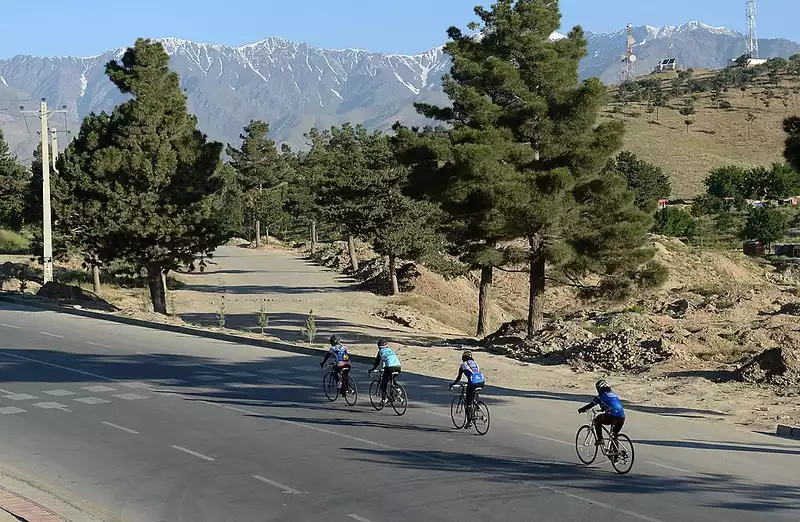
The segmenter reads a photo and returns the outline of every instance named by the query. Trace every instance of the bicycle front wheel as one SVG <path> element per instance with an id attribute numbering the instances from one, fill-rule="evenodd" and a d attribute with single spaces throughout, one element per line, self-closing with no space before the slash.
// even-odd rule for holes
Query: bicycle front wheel
<path id="1" fill-rule="evenodd" d="M 585 425 L 580 427 L 576 435 L 576 441 L 575 443 L 577 455 L 579 459 L 583 464 L 588 465 L 592 464 L 596 458 L 598 452 L 598 448 L 595 442 L 596 440 L 596 434 L 590 425 Z"/>
<path id="2" fill-rule="evenodd" d="M 356 383 L 352 376 L 348 375 L 346 386 L 346 391 L 345 400 L 348 405 L 353 406 L 356 404 L 358 396 L 358 391 Z"/>
<path id="3" fill-rule="evenodd" d="M 405 414 L 407 410 L 407 397 L 406 392 L 403 386 L 399 384 L 395 384 L 392 395 L 392 399 L 391 401 L 392 407 L 397 415 L 401 416 Z"/>
<path id="4" fill-rule="evenodd" d="M 323 380 L 323 388 L 326 396 L 328 400 L 332 402 L 336 400 L 338 396 L 339 392 L 337 384 L 334 378 L 333 373 L 329 372 L 324 375 Z"/>
<path id="5" fill-rule="evenodd" d="M 458 395 L 453 398 L 451 405 L 451 417 L 453 424 L 456 429 L 463 429 L 467 420 L 465 403 L 462 396 Z"/>
<path id="6" fill-rule="evenodd" d="M 490 417 L 488 407 L 484 402 L 479 400 L 475 403 L 473 415 L 474 415 L 473 423 L 478 434 L 482 436 L 488 432 L 490 424 Z"/>
<path id="7" fill-rule="evenodd" d="M 627 474 L 632 468 L 634 460 L 634 447 L 632 442 L 627 435 L 621 434 L 617 434 L 616 454 L 610 459 L 613 467 L 618 474 Z"/>
<path id="8" fill-rule="evenodd" d="M 371 383 L 369 390 L 369 396 L 371 404 L 374 409 L 378 411 L 382 410 L 384 406 L 381 401 L 380 390 L 380 382 L 376 380 Z"/>

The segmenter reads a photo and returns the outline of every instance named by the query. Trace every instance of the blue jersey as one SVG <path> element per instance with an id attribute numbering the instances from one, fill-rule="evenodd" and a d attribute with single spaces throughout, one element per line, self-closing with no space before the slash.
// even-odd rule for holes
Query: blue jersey
<path id="1" fill-rule="evenodd" d="M 480 369 L 478 364 L 473 360 L 469 360 L 462 363 L 461 367 L 461 371 L 467 376 L 469 383 L 474 385 L 481 384 L 485 383 L 485 378 L 482 373 Z"/>
<path id="2" fill-rule="evenodd" d="M 379 349 L 378 355 L 383 363 L 384 363 L 384 367 L 397 367 L 401 366 L 400 360 L 393 351 L 392 349 L 387 346 L 384 346 Z"/>
<path id="3" fill-rule="evenodd" d="M 625 418 L 625 414 L 624 409 L 618 396 L 613 391 L 603 391 L 598 396 L 593 399 L 592 404 L 599 405 L 603 411 L 616 417 Z"/>
<path id="4" fill-rule="evenodd" d="M 341 345 L 330 346 L 329 353 L 332 354 L 336 359 L 337 363 L 349 362 L 350 358 L 348 353 L 345 347 Z"/>

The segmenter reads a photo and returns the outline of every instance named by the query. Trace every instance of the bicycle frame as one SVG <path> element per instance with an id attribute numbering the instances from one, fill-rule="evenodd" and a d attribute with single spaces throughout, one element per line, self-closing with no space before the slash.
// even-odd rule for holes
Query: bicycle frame
<path id="1" fill-rule="evenodd" d="M 604 434 L 604 443 L 601 447 L 602 454 L 606 456 L 612 456 L 619 450 L 612 450 L 611 445 L 616 439 L 611 432 L 609 428 L 601 424 L 600 426 Z M 589 425 L 594 431 L 596 426 L 595 421 L 598 415 L 600 414 L 596 408 L 592 408 L 587 411 L 587 416 L 589 420 Z M 596 432 L 592 431 L 595 435 L 596 438 Z"/>

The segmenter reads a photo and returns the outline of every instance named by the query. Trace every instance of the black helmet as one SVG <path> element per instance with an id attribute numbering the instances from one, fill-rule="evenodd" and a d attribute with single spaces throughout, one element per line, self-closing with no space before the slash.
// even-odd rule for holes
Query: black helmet
<path id="1" fill-rule="evenodd" d="M 604 389 L 608 389 L 610 390 L 611 388 L 608 382 L 602 379 L 596 382 L 596 388 L 599 394 L 600 391 Z"/>
<path id="2" fill-rule="evenodd" d="M 339 337 L 335 335 L 332 335 L 329 340 L 329 342 L 331 346 L 335 346 L 341 344 L 341 341 Z"/>
<path id="3" fill-rule="evenodd" d="M 469 350 L 467 350 L 462 353 L 462 361 L 473 360 L 473 356 L 471 351 Z"/>
<path id="4" fill-rule="evenodd" d="M 377 342 L 377 346 L 380 347 L 384 347 L 388 346 L 388 343 L 386 339 L 381 339 Z"/>

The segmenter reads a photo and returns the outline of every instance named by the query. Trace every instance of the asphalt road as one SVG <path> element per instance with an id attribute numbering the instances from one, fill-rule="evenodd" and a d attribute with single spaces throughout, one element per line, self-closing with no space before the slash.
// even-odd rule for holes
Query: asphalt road
<path id="1" fill-rule="evenodd" d="M 407 414 L 398 418 L 389 410 L 374 412 L 368 404 L 366 366 L 355 367 L 361 396 L 353 409 L 341 402 L 328 403 L 321 391 L 320 357 L 241 345 L 0 303 L 0 464 L 50 488 L 100 507 L 127 521 L 357 521 L 361 522 L 487 520 L 509 521 L 724 521 L 800 520 L 800 444 L 692 418 L 693 411 L 631 407 L 625 431 L 636 441 L 636 462 L 630 476 L 616 476 L 607 461 L 586 468 L 577 462 L 573 443 L 575 431 L 584 420 L 574 412 L 589 396 L 576 389 L 575 395 L 488 388 L 485 397 L 493 417 L 488 436 L 452 429 L 449 418 L 450 395 L 443 381 L 409 373 L 401 376 L 412 401 Z"/>

